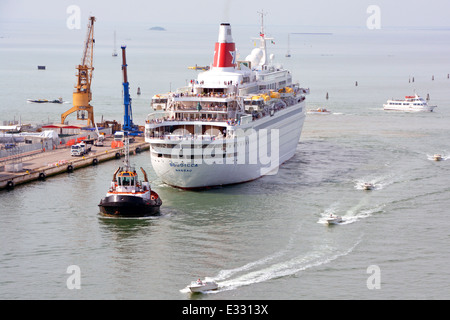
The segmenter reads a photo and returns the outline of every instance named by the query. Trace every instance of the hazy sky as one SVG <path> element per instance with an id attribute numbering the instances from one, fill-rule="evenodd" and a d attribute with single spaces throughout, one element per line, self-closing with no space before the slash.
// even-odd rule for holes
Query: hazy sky
<path id="1" fill-rule="evenodd" d="M 371 5 L 376 5 L 380 7 L 381 26 L 390 26 L 439 27 L 450 26 L 450 0 L 321 0 L 308 1 L 304 0 L 239 0 L 92 0 L 0 0 L 0 21 L 19 21 L 36 20 L 49 21 L 66 20 L 69 15 L 66 11 L 70 5 L 76 5 L 80 7 L 82 20 L 86 22 L 88 15 L 93 15 L 105 22 L 142 22 L 152 25 L 167 23 L 216 23 L 226 21 L 235 24 L 253 24 L 259 21 L 256 13 L 262 9 L 268 13 L 266 17 L 267 24 L 280 25 L 347 26 L 366 26 L 366 21 L 370 15 L 366 9 Z"/>

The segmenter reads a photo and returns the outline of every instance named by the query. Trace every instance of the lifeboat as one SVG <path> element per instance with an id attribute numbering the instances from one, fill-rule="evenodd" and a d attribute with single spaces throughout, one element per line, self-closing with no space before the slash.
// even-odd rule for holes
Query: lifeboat
<path id="1" fill-rule="evenodd" d="M 271 91 L 270 93 L 270 97 L 274 99 L 279 99 L 280 97 L 280 93 L 278 92 Z"/>

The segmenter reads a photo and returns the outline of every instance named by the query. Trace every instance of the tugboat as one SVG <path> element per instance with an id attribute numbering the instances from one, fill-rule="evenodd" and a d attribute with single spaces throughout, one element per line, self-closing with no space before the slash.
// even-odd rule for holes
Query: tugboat
<path id="1" fill-rule="evenodd" d="M 162 202 L 158 194 L 152 190 L 145 171 L 142 167 L 140 168 L 144 176 L 144 181 L 139 181 L 137 173 L 134 168 L 130 166 L 129 157 L 129 138 L 125 137 L 125 166 L 117 169 L 114 173 L 110 188 L 106 194 L 106 197 L 101 200 L 99 205 L 101 213 L 109 216 L 122 217 L 139 217 L 159 215 Z"/>

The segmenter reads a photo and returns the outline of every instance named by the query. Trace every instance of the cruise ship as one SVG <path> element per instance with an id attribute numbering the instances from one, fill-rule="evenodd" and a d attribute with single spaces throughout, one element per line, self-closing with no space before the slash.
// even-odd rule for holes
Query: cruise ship
<path id="1" fill-rule="evenodd" d="M 267 53 L 266 41 L 271 40 L 265 35 L 262 14 L 259 36 L 259 47 L 255 48 L 244 60 L 238 62 L 229 22 L 220 24 L 218 40 L 215 44 L 213 63 L 207 71 L 199 73 L 197 79 L 191 80 L 189 85 L 163 96 L 168 99 L 155 101 L 160 104 L 146 117 L 145 132 L 145 139 L 150 145 L 150 156 L 152 165 L 156 173 L 163 182 L 172 186 L 185 189 L 198 189 L 247 182 L 268 175 L 276 174 L 280 165 L 295 155 L 305 118 L 305 96 L 309 93 L 309 89 L 301 88 L 298 83 L 293 83 L 291 72 L 273 62 L 274 56 Z"/>

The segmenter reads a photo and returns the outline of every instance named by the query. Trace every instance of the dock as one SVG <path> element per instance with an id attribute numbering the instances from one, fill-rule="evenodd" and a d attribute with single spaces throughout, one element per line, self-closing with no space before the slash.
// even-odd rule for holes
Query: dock
<path id="1" fill-rule="evenodd" d="M 19 172 L 12 172 L 0 171 L 0 190 L 6 189 L 10 190 L 19 185 L 38 180 L 45 180 L 50 177 L 60 174 L 73 172 L 78 169 L 90 166 L 94 166 L 106 161 L 121 158 L 125 153 L 124 147 L 112 148 L 111 145 L 112 139 L 106 139 L 103 146 L 92 146 L 91 152 L 81 157 L 71 156 L 71 148 L 58 149 L 44 152 L 36 153 L 22 157 L 23 170 Z M 149 144 L 145 142 L 143 137 L 136 137 L 135 141 L 129 145 L 129 149 L 130 155 L 136 154 L 149 149 Z"/>

